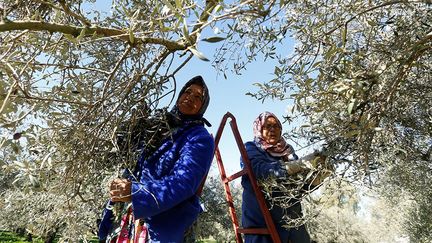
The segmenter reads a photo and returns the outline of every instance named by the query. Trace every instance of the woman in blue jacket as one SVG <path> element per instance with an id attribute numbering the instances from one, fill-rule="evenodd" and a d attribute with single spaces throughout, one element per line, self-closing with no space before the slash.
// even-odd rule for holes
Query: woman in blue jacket
<path id="1" fill-rule="evenodd" d="M 248 142 L 245 145 L 248 157 L 251 163 L 252 169 L 257 180 L 261 181 L 271 177 L 282 180 L 290 176 L 301 172 L 308 169 L 308 165 L 299 160 L 292 146 L 288 144 L 282 136 L 282 126 L 280 122 L 274 114 L 269 112 L 264 112 L 259 115 L 254 122 L 254 141 Z M 294 199 L 290 202 L 294 205 L 288 208 L 283 208 L 278 205 L 270 205 L 270 199 L 266 197 L 267 205 L 270 210 L 271 215 L 280 237 L 281 241 L 285 243 L 289 242 L 296 243 L 310 242 L 310 237 L 304 225 L 294 228 L 288 229 L 282 226 L 286 224 L 283 218 L 285 216 L 294 219 L 302 216 L 300 201 Z M 242 224 L 243 228 L 265 228 L 266 224 L 248 176 L 245 174 L 242 178 L 243 193 L 242 208 Z M 259 235 L 245 234 L 245 243 L 272 243 L 270 235 Z M 271 197 L 284 196 L 279 192 L 273 192 Z M 243 162 L 241 164 L 243 168 Z"/>
<path id="2" fill-rule="evenodd" d="M 150 242 L 183 242 L 185 233 L 192 225 L 197 218 L 202 209 L 196 192 L 209 170 L 214 152 L 214 140 L 203 125 L 210 125 L 203 117 L 210 100 L 207 86 L 201 76 L 197 76 L 188 81 L 179 93 L 179 97 L 169 116 L 168 122 L 170 126 L 169 133 L 158 148 L 151 154 L 143 153 L 138 163 L 134 174 L 128 179 L 115 179 L 110 186 L 111 202 L 131 202 L 134 219 L 144 219 L 148 232 Z M 99 238 L 103 240 L 107 233 L 107 228 L 103 221 L 110 215 L 104 215 L 99 232 Z"/>

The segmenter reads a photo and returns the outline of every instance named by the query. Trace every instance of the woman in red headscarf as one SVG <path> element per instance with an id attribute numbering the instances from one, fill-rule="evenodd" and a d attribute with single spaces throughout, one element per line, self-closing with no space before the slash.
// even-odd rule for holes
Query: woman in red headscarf
<path id="1" fill-rule="evenodd" d="M 258 181 L 261 181 L 269 178 L 284 179 L 309 169 L 310 165 L 302 160 L 299 160 L 292 146 L 286 142 L 282 135 L 282 124 L 272 112 L 262 112 L 256 119 L 253 126 L 254 134 L 254 141 L 247 142 L 245 145 L 248 157 L 251 163 L 252 169 Z M 310 242 L 310 237 L 304 225 L 288 229 L 282 226 L 286 225 L 284 217 L 288 217 L 291 219 L 301 218 L 302 212 L 300 202 L 295 198 L 290 202 L 291 206 L 288 208 L 284 208 L 278 205 L 270 205 L 270 198 L 266 198 L 272 218 L 276 227 L 282 242 L 293 242 L 297 243 Z M 266 224 L 248 176 L 244 175 L 242 178 L 243 193 L 242 208 L 242 224 L 243 228 L 265 228 Z M 268 243 L 272 242 L 270 235 L 259 235 L 245 234 L 245 242 Z M 282 196 L 280 192 L 274 192 L 271 197 Z M 243 167 L 243 160 L 240 165 Z"/>

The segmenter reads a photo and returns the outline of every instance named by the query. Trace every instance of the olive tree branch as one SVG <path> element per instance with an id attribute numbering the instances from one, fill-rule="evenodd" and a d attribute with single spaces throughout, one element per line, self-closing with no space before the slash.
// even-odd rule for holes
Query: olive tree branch
<path id="1" fill-rule="evenodd" d="M 129 30 L 120 30 L 118 29 L 95 26 L 94 25 L 90 27 L 86 26 L 84 27 L 53 23 L 50 23 L 42 21 L 10 21 L 6 22 L 2 21 L 0 24 L 0 32 L 19 30 L 47 31 L 52 32 L 57 32 L 71 35 L 76 37 L 80 35 L 85 29 L 84 36 L 89 37 L 95 34 L 100 35 L 106 37 L 116 38 L 134 45 L 152 44 L 156 44 L 164 46 L 171 51 L 184 50 L 188 47 L 186 45 L 178 42 L 160 38 L 147 37 L 135 38 L 134 43 L 131 43 Z"/>
<path id="2" fill-rule="evenodd" d="M 202 14 L 199 19 L 199 21 L 194 27 L 190 35 L 191 39 L 196 40 L 196 38 L 199 32 L 200 32 L 206 27 L 212 23 L 215 22 L 226 19 L 234 19 L 238 16 L 241 15 L 245 15 L 248 13 L 255 14 L 259 16 L 260 17 L 264 17 L 262 16 L 266 15 L 253 9 L 246 10 L 238 9 L 254 1 L 252 0 L 244 1 L 239 5 L 228 10 L 227 11 L 228 13 L 222 15 L 214 16 L 212 20 L 213 21 L 208 21 L 209 17 L 210 17 L 211 13 L 217 5 L 217 1 L 211 0 L 213 1 L 207 1 L 207 4 L 204 9 Z M 263 12 L 267 13 L 267 11 Z"/>
<path id="3" fill-rule="evenodd" d="M 21 98 L 25 99 L 41 101 L 56 102 L 61 103 L 74 104 L 82 106 L 92 107 L 94 105 L 81 102 L 68 100 L 51 98 L 37 97 L 33 96 L 30 94 L 24 89 L 19 85 L 19 77 L 18 75 L 12 66 L 8 63 L 6 63 L 6 72 L 11 76 L 14 81 L 13 85 L 11 87 L 8 92 L 1 108 L 0 109 L 0 113 L 2 112 L 6 104 L 8 99 L 11 97 L 12 93 L 16 91 L 17 88 L 23 92 L 24 96 L 17 95 L 13 95 L 14 98 Z"/>
<path id="4" fill-rule="evenodd" d="M 110 85 L 112 79 L 120 66 L 127 57 L 130 52 L 132 49 L 132 45 L 128 45 L 130 46 L 125 50 L 123 54 L 119 59 L 107 78 L 106 83 L 104 86 L 101 99 L 104 100 L 106 95 L 106 93 Z"/>
<path id="5" fill-rule="evenodd" d="M 377 9 L 391 5 L 400 4 L 405 4 L 409 1 L 405 0 L 395 0 L 397 1 L 392 1 L 381 4 L 367 9 L 357 14 L 346 21 L 345 22 L 338 25 L 329 31 L 324 33 L 324 35 L 328 35 L 332 33 L 343 26 L 345 26 L 346 29 L 348 24 L 349 23 L 360 16 Z M 421 1 L 410 1 L 413 2 L 423 2 Z"/>
<path id="6" fill-rule="evenodd" d="M 66 65 L 59 63 L 47 63 L 35 62 L 31 65 L 38 66 L 57 67 L 63 69 L 74 69 L 91 71 L 98 72 L 108 75 L 112 73 L 105 70 L 100 69 L 96 68 L 86 67 L 75 65 Z M 21 61 L 12 61 L 11 59 L 10 63 L 23 64 L 25 63 Z M 0 59 L 1 61 L 1 57 Z"/>
<path id="7" fill-rule="evenodd" d="M 105 126 L 114 114 L 116 114 L 118 109 L 120 108 L 122 103 L 126 100 L 130 93 L 136 85 L 141 79 L 143 75 L 143 73 L 147 73 L 157 62 L 163 62 L 166 58 L 171 52 L 169 50 L 165 50 L 156 58 L 143 69 L 142 72 L 132 79 L 127 85 L 124 90 L 124 92 L 120 93 L 119 96 L 122 95 L 120 99 L 116 104 L 116 105 L 110 113 L 99 125 L 94 128 L 99 130 L 95 132 L 96 136 L 99 136 Z M 91 149 L 93 150 L 95 145 L 96 145 L 95 140 L 94 142 Z"/>
<path id="8" fill-rule="evenodd" d="M 74 12 L 66 5 L 65 1 L 59 1 L 61 7 L 50 2 L 49 2 L 42 0 L 35 0 L 54 9 L 65 12 L 67 14 L 75 18 L 85 25 L 88 26 L 92 25 L 91 24 L 90 21 L 85 18 L 85 17 Z"/>

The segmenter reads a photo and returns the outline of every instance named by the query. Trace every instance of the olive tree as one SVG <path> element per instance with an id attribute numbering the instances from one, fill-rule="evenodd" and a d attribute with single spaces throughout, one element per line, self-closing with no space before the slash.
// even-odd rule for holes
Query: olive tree
<path id="1" fill-rule="evenodd" d="M 273 79 L 266 82 L 257 83 L 261 91 L 251 94 L 260 100 L 275 98 L 289 101 L 293 103 L 285 118 L 295 126 L 288 134 L 292 138 L 308 139 L 308 146 L 325 147 L 330 163 L 337 166 L 337 177 L 341 176 L 352 182 L 360 181 L 372 184 L 379 182 L 387 192 L 407 191 L 412 194 L 408 199 L 417 202 L 411 204 L 412 216 L 405 221 L 408 232 L 413 240 L 427 241 L 431 239 L 430 222 L 426 217 L 430 200 L 430 190 L 427 182 L 431 180 L 432 116 L 431 110 L 432 98 L 431 74 L 432 54 L 431 1 L 282 1 L 283 9 L 279 12 L 272 11 L 279 25 L 271 25 L 270 20 L 263 24 L 250 18 L 247 26 L 239 26 L 231 32 L 244 40 L 246 58 L 238 62 L 240 67 L 257 57 L 257 50 L 261 51 L 264 58 L 276 60 L 279 64 L 275 66 Z M 292 53 L 284 52 L 284 41 L 288 34 L 297 41 Z M 392 197 L 399 198 L 396 192 Z"/>
<path id="2" fill-rule="evenodd" d="M 292 136 L 305 137 L 312 143 L 323 144 L 328 150 L 332 163 L 339 165 L 338 174 L 352 181 L 363 181 L 373 184 L 379 181 L 383 188 L 382 193 L 398 199 L 400 194 L 390 192 L 405 191 L 412 195 L 404 198 L 414 203 L 409 204 L 412 217 L 405 217 L 406 234 L 414 241 L 429 241 L 432 237 L 430 217 L 426 216 L 429 212 L 431 171 L 432 131 L 431 95 L 432 33 L 430 22 L 432 16 L 431 1 L 328 1 L 324 4 L 314 1 L 288 3 L 286 19 L 296 18 L 290 26 L 289 30 L 298 42 L 293 53 L 288 56 L 278 56 L 279 66 L 275 68 L 275 78 L 261 85 L 261 92 L 254 95 L 259 98 L 276 97 L 282 99 L 290 99 L 294 102 L 292 113 L 287 114 L 287 120 L 299 119 L 302 123 L 291 132 Z"/>
<path id="3" fill-rule="evenodd" d="M 137 154 L 124 154 L 117 142 L 118 133 L 130 134 L 137 122 L 154 116 L 157 109 L 163 109 L 160 101 L 163 97 L 173 100 L 176 87 L 176 75 L 195 55 L 225 75 L 243 72 L 251 62 L 270 59 L 275 62 L 274 79 L 256 84 L 261 88 L 257 93 L 249 94 L 260 100 L 274 98 L 293 102 L 293 110 L 287 114 L 287 121 L 299 120 L 301 124 L 290 133 L 326 147 L 330 164 L 339 165 L 337 174 L 353 181 L 368 179 L 375 181 L 395 163 L 406 165 L 418 156 L 429 158 L 424 160 L 430 176 L 431 130 L 431 49 L 432 38 L 430 20 L 432 16 L 430 1 L 345 1 L 339 0 L 319 1 L 251 0 L 233 1 L 211 0 L 202 1 L 182 0 L 144 1 L 112 0 L 110 14 L 85 8 L 95 0 L 27 0 L 19 1 L 5 0 L 0 3 L 0 120 L 1 124 L 0 157 L 3 198 L 24 192 L 27 199 L 53 209 L 62 219 L 71 239 L 85 238 L 88 232 L 94 230 L 95 224 L 74 224 L 72 219 L 77 216 L 88 222 L 96 221 L 98 209 L 103 205 L 106 182 L 117 174 L 120 167 L 133 168 Z M 215 56 L 210 58 L 198 48 L 201 41 L 215 43 Z M 35 221 L 43 218 L 46 212 L 36 210 L 30 215 Z M 292 37 L 296 42 L 293 52 L 288 53 L 286 45 Z M 402 171 L 416 177 L 416 170 L 409 169 Z M 42 234 L 48 229 L 35 229 L 35 233 Z M 144 126 L 140 130 L 146 132 L 152 128 Z M 13 206 L 3 199 L 2 205 Z M 216 36 L 203 36 L 214 32 Z"/>
<path id="4" fill-rule="evenodd" d="M 384 197 L 374 188 L 368 188 L 359 183 L 352 183 L 345 178 L 340 177 L 327 182 L 325 186 L 321 188 L 319 194 L 313 194 L 304 202 L 305 215 L 311 219 L 307 221 L 307 226 L 313 239 L 317 242 L 398 242 L 408 239 L 408 235 L 406 230 L 403 226 L 410 209 L 412 206 L 407 194 L 399 194 L 399 200 L 390 201 Z"/>
<path id="5" fill-rule="evenodd" d="M 235 241 L 235 236 L 231 217 L 228 210 L 229 205 L 226 200 L 224 189 L 220 179 L 221 178 L 211 177 L 207 179 L 201 198 L 205 209 L 198 219 L 195 229 L 197 238 L 206 239 L 211 237 L 219 242 L 226 242 Z M 241 218 L 241 192 L 240 185 L 236 185 L 231 182 L 230 189 L 231 195 L 233 200 L 236 214 L 239 222 Z"/>
<path id="6" fill-rule="evenodd" d="M 70 239 L 85 237 L 87 231 L 95 229 L 97 214 L 81 214 L 87 211 L 100 211 L 106 196 L 104 189 L 109 178 L 116 176 L 120 167 L 133 168 L 136 156 L 123 156 L 117 143 L 117 134 L 131 127 L 124 125 L 153 116 L 155 110 L 162 108 L 158 101 L 165 96 L 172 99 L 176 88 L 176 74 L 194 55 L 204 60 L 209 60 L 196 49 L 202 31 L 223 18 L 234 18 L 246 11 L 254 13 L 256 3 L 248 2 L 237 5 L 227 5 L 218 1 L 206 1 L 199 3 L 192 1 L 112 1 L 112 13 L 106 15 L 87 9 L 84 5 L 95 1 L 2 1 L 0 5 L 0 44 L 1 56 L 0 73 L 1 149 L 1 164 L 7 180 L 1 194 L 14 197 L 14 190 L 27 192 L 26 199 L 43 204 L 42 208 L 53 209 L 58 214 L 73 220 L 79 214 L 91 224 L 72 224 L 65 219 L 68 234 L 74 232 Z M 40 211 L 27 215 L 37 220 L 42 219 L 47 212 Z M 208 42 L 220 41 L 221 37 L 209 37 Z M 40 229 L 33 233 L 42 234 L 50 230 Z M 49 207 L 53 203 L 62 207 Z M 39 192 L 34 199 L 32 192 Z M 50 227 L 49 223 L 40 226 Z M 24 205 L 20 210 L 26 210 Z"/>

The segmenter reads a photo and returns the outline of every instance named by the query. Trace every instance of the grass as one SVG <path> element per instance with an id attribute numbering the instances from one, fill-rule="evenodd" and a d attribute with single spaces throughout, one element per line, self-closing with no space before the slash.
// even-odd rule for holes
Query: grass
<path id="1" fill-rule="evenodd" d="M 0 242 L 3 243 L 12 243 L 10 242 L 19 243 L 31 243 L 30 241 L 26 241 L 25 237 L 21 237 L 14 233 L 10 232 L 0 231 Z M 43 241 L 41 240 L 34 240 L 31 242 L 36 243 L 43 243 Z"/>
<path id="2" fill-rule="evenodd" d="M 15 233 L 4 231 L 0 231 L 0 243 L 44 243 L 44 241 L 40 239 L 34 237 L 32 241 L 28 241 L 23 237 L 20 236 Z M 92 239 L 87 241 L 90 243 L 96 243 L 100 242 L 96 239 Z M 53 242 L 57 242 L 56 238 Z"/>

